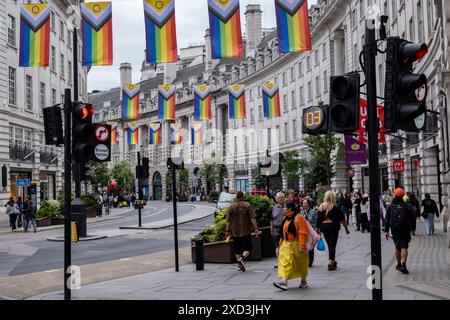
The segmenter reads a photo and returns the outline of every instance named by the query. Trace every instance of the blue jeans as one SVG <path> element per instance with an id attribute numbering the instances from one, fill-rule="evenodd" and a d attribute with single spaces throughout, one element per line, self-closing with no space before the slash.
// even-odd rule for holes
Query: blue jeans
<path id="1" fill-rule="evenodd" d="M 434 214 L 429 213 L 425 221 L 425 231 L 427 235 L 434 234 Z"/>
<path id="2" fill-rule="evenodd" d="M 24 231 L 27 232 L 29 228 L 33 227 L 33 231 L 37 231 L 36 230 L 37 227 L 35 218 L 31 218 L 24 221 Z"/>

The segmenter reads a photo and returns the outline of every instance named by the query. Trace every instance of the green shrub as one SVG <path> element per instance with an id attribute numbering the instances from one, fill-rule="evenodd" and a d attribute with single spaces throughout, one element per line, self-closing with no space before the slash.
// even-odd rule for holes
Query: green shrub
<path id="1" fill-rule="evenodd" d="M 270 225 L 272 209 L 275 204 L 272 199 L 265 196 L 246 196 L 245 201 L 249 202 L 255 211 L 257 218 L 258 228 L 265 227 Z"/>
<path id="2" fill-rule="evenodd" d="M 97 207 L 98 203 L 98 197 L 92 194 L 84 194 L 86 195 L 81 195 L 81 197 L 80 197 L 84 204 L 85 204 L 86 208 L 91 207 Z"/>
<path id="3" fill-rule="evenodd" d="M 215 191 L 211 191 L 213 192 L 210 192 L 209 196 L 208 196 L 210 200 L 212 200 L 217 201 L 219 197 L 219 193 Z"/>
<path id="4" fill-rule="evenodd" d="M 37 219 L 50 217 L 54 218 L 61 217 L 62 213 L 60 203 L 58 200 L 49 200 L 47 201 L 43 201 L 40 206 L 37 212 L 36 217 Z"/>

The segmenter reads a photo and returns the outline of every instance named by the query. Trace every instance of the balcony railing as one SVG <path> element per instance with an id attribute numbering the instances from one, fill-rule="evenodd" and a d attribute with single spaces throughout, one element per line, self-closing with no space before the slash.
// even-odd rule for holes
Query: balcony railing
<path id="1" fill-rule="evenodd" d="M 40 155 L 40 162 L 43 164 L 53 164 L 57 165 L 57 154 L 56 154 L 52 152 L 41 152 Z"/>
<path id="2" fill-rule="evenodd" d="M 9 155 L 11 160 L 17 160 L 29 162 L 35 162 L 35 158 L 34 149 L 16 145 L 15 146 L 11 145 L 10 144 L 9 151 Z"/>

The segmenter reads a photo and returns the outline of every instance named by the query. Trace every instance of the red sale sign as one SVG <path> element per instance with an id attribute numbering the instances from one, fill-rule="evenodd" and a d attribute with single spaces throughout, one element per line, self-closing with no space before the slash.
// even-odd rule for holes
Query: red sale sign
<path id="1" fill-rule="evenodd" d="M 393 163 L 393 172 L 396 173 L 404 172 L 404 160 L 394 160 Z"/>
<path id="2" fill-rule="evenodd" d="M 363 143 L 368 143 L 367 126 L 368 115 L 367 106 L 367 101 L 364 99 L 360 99 L 360 123 L 359 128 L 357 131 L 358 136 L 358 140 Z M 386 143 L 385 133 L 386 131 L 384 127 L 384 106 L 378 105 L 377 113 L 379 121 L 379 133 L 378 142 L 381 144 Z"/>

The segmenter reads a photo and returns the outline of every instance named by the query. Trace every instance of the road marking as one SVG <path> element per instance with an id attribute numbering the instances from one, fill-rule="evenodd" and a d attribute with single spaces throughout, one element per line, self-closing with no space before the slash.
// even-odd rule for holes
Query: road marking
<path id="1" fill-rule="evenodd" d="M 49 270 L 45 271 L 46 273 L 50 273 L 62 271 L 62 269 L 52 269 L 54 270 Z"/>
<path id="2" fill-rule="evenodd" d="M 122 258 L 124 259 L 120 259 L 120 261 L 128 261 L 133 259 L 130 258 Z"/>

